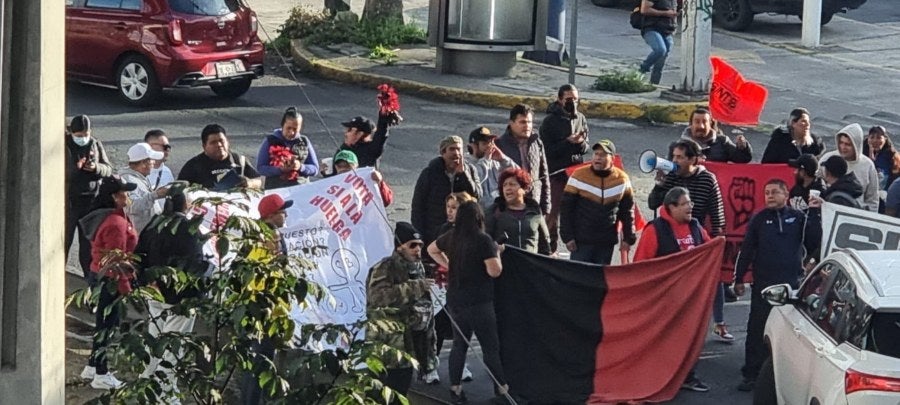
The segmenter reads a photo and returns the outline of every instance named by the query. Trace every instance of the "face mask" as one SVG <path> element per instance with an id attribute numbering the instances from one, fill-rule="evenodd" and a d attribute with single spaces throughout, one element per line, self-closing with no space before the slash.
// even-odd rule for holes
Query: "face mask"
<path id="1" fill-rule="evenodd" d="M 565 103 L 564 108 L 566 112 L 573 115 L 575 114 L 577 103 L 573 100 L 567 100 Z"/>
<path id="2" fill-rule="evenodd" d="M 73 136 L 72 138 L 74 142 L 76 145 L 81 146 L 86 146 L 90 141 L 90 137 L 87 136 L 83 137 L 79 137 Z"/>

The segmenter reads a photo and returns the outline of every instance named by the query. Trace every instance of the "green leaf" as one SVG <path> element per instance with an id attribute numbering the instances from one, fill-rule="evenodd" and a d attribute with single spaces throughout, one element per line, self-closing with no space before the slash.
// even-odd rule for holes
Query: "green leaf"
<path id="1" fill-rule="evenodd" d="M 230 242 L 228 238 L 224 236 L 220 236 L 216 243 L 216 250 L 220 257 L 224 258 L 228 254 L 229 250 Z"/>

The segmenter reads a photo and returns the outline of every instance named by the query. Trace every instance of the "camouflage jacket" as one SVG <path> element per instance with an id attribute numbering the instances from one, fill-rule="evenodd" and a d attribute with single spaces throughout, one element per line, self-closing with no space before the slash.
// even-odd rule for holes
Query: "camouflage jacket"
<path id="1" fill-rule="evenodd" d="M 424 269 L 420 262 L 413 263 L 406 260 L 395 251 L 393 255 L 380 261 L 370 270 L 367 282 L 367 307 L 370 321 L 385 320 L 394 321 L 400 324 L 400 328 L 396 330 L 384 331 L 373 331 L 372 328 L 367 329 L 367 340 L 376 341 L 409 353 L 413 353 L 412 332 L 407 326 L 412 315 L 415 303 L 424 299 L 430 299 L 428 284 L 425 278 Z M 384 314 L 372 313 L 374 309 L 394 308 L 397 312 Z"/>

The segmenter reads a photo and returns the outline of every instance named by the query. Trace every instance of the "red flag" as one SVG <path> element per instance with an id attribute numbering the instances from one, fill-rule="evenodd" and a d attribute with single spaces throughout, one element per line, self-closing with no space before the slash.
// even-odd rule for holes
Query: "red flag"
<path id="1" fill-rule="evenodd" d="M 757 125 L 767 98 L 767 89 L 759 83 L 746 81 L 737 69 L 718 57 L 711 57 L 712 73 L 709 107 L 713 117 L 721 122 L 733 125 Z"/>
<path id="2" fill-rule="evenodd" d="M 641 212 L 637 204 L 635 204 L 633 208 L 635 230 L 640 231 L 646 226 L 646 221 Z M 590 162 L 586 163 L 582 163 L 573 165 L 566 168 L 565 172 L 567 176 L 571 176 L 574 171 L 586 166 L 590 165 Z M 617 154 L 614 157 L 613 165 L 618 168 L 624 171 L 624 167 L 622 161 L 621 156 Z"/>
<path id="3" fill-rule="evenodd" d="M 595 355 L 594 391 L 587 404 L 612 404 L 626 402 L 664 402 L 675 397 L 692 366 L 698 359 L 708 332 L 707 325 L 718 280 L 715 276 L 717 263 L 721 263 L 724 244 L 724 238 L 716 238 L 694 249 L 662 257 L 620 266 L 606 266 L 604 270 L 608 290 L 600 310 L 602 336 Z"/>

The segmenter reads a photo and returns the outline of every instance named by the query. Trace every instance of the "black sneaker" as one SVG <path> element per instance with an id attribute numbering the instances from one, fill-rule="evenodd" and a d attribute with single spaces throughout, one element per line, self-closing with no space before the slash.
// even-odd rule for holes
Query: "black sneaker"
<path id="1" fill-rule="evenodd" d="M 451 389 L 450 392 L 450 403 L 454 405 L 460 405 L 468 403 L 468 400 L 464 391 L 461 390 L 459 394 L 458 394 Z"/>
<path id="2" fill-rule="evenodd" d="M 750 379 L 744 378 L 741 384 L 738 385 L 737 388 L 740 391 L 746 392 L 750 392 L 754 390 L 755 386 L 755 381 L 754 379 Z"/>
<path id="3" fill-rule="evenodd" d="M 695 377 L 695 378 L 686 381 L 682 384 L 681 388 L 687 390 L 698 392 L 707 392 L 711 389 L 707 385 L 703 383 L 700 379 Z"/>

